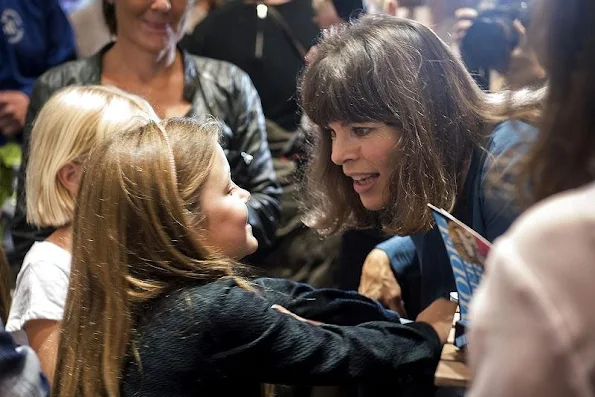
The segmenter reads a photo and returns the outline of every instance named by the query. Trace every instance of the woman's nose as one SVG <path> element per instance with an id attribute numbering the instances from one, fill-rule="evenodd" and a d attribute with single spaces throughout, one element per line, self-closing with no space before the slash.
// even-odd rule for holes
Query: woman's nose
<path id="1" fill-rule="evenodd" d="M 172 5 L 170 0 L 155 0 L 152 5 L 151 9 L 162 12 L 167 12 L 171 9 Z"/>
<path id="2" fill-rule="evenodd" d="M 356 145 L 350 139 L 342 137 L 341 135 L 337 134 L 335 138 L 332 142 L 331 153 L 331 158 L 332 162 L 339 166 L 343 165 L 346 161 L 353 160 L 357 158 L 357 154 Z"/>

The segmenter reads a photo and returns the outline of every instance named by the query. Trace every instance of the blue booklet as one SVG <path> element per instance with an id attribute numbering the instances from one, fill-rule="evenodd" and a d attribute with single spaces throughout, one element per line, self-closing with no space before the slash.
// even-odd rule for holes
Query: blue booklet
<path id="1" fill-rule="evenodd" d="M 465 331 L 468 321 L 470 301 L 481 280 L 483 274 L 485 261 L 491 247 L 491 243 L 479 234 L 444 210 L 428 204 L 431 209 L 445 245 L 448 254 L 455 279 L 460 313 L 460 318 L 455 327 L 455 347 L 464 348 L 467 342 Z"/>

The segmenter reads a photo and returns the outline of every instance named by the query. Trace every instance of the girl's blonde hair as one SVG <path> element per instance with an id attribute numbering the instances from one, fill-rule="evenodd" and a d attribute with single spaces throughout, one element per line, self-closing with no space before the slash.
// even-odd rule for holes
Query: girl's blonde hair
<path id="1" fill-rule="evenodd" d="M 34 123 L 31 137 L 29 159 L 26 171 L 27 219 L 29 223 L 42 227 L 59 227 L 71 222 L 75 205 L 75 198 L 67 188 L 60 183 L 57 174 L 62 167 L 70 162 L 83 163 L 92 147 L 98 142 L 116 131 L 131 128 L 152 119 L 158 119 L 152 108 L 145 100 L 114 87 L 106 86 L 70 86 L 55 93 L 42 108 Z"/>
<path id="2" fill-rule="evenodd" d="M 131 338 L 136 328 L 137 319 L 152 301 L 175 289 L 191 284 L 210 282 L 223 277 L 236 277 L 237 284 L 249 290 L 249 284 L 236 276 L 237 264 L 231 259 L 210 251 L 201 244 L 199 229 L 204 222 L 199 202 L 200 194 L 216 157 L 220 127 L 216 122 L 201 124 L 191 119 L 169 119 L 161 124 L 152 122 L 129 131 L 116 134 L 93 151 L 86 165 L 81 184 L 74 223 L 73 256 L 69 291 L 66 304 L 54 386 L 54 396 L 111 397 L 119 396 L 124 356 L 131 352 L 140 360 L 133 347 Z"/>

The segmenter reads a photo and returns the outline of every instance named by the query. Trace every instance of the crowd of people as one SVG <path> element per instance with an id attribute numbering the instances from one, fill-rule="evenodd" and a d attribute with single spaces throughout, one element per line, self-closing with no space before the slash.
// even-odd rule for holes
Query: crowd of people
<path id="1" fill-rule="evenodd" d="M 588 310 L 595 280 L 595 113 L 588 96 L 595 90 L 595 4 L 588 0 L 460 1 L 454 6 L 443 1 L 275 0 L 89 0 L 85 2 L 49 0 L 0 0 L 1 45 L 0 86 L 0 184 L 4 241 L 0 259 L 0 396 L 192 396 L 196 395 L 299 396 L 429 396 L 467 393 L 471 396 L 590 396 L 595 394 L 595 318 Z M 465 353 L 473 376 L 468 390 L 445 391 L 435 386 L 435 372 L 457 310 L 455 278 L 448 253 L 428 203 L 444 209 L 492 243 L 482 282 L 472 298 Z M 502 43 L 507 49 L 493 65 L 471 65 L 473 43 L 482 38 L 495 53 Z M 412 19 L 421 3 L 430 9 L 431 21 Z M 448 45 L 438 32 L 446 20 L 453 33 Z"/>

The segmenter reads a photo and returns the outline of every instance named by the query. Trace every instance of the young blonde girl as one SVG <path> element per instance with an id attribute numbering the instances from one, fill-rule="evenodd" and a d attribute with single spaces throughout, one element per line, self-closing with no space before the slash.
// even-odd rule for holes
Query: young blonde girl
<path id="1" fill-rule="evenodd" d="M 31 151 L 26 176 L 27 206 L 28 222 L 39 227 L 51 226 L 57 229 L 44 241 L 35 243 L 26 256 L 18 276 L 14 296 L 6 329 L 15 333 L 15 339 L 21 343 L 29 343 L 39 356 L 42 367 L 50 380 L 53 376 L 55 358 L 59 337 L 59 321 L 62 319 L 69 277 L 72 247 L 72 220 L 82 168 L 92 147 L 116 131 L 136 126 L 156 117 L 150 105 L 143 100 L 113 87 L 101 86 L 68 87 L 55 94 L 43 107 L 34 123 L 30 145 Z"/>

